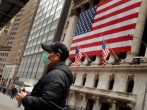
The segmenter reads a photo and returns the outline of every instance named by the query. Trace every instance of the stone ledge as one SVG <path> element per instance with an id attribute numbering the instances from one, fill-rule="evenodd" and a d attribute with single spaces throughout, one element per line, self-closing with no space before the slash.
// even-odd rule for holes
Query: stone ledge
<path id="1" fill-rule="evenodd" d="M 70 92 L 72 94 L 80 94 L 78 95 L 83 94 L 85 97 L 85 95 L 88 96 L 93 96 L 91 97 L 98 99 L 96 98 L 100 99 L 103 98 L 101 99 L 105 98 L 104 99 L 106 98 L 112 100 L 110 99 L 115 100 L 121 101 L 124 102 L 122 101 L 129 103 L 136 104 L 136 102 L 137 96 L 134 94 L 123 92 L 113 91 L 100 89 L 94 88 L 85 87 L 79 86 L 74 86 L 76 85 L 72 86 L 71 85 Z"/>

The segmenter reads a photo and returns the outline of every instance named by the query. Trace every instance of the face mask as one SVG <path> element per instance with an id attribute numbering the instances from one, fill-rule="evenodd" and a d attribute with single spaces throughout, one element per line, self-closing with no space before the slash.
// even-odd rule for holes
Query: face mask
<path id="1" fill-rule="evenodd" d="M 48 58 L 50 55 L 48 52 L 44 52 L 42 56 L 42 62 L 46 65 L 47 65 L 51 62 Z"/>

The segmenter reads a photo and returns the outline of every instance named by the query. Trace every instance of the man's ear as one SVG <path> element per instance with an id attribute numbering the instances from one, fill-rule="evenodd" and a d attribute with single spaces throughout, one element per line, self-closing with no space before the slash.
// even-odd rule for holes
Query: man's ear
<path id="1" fill-rule="evenodd" d="M 56 53 L 56 58 L 54 59 L 59 61 L 60 59 L 60 54 L 58 53 Z"/>

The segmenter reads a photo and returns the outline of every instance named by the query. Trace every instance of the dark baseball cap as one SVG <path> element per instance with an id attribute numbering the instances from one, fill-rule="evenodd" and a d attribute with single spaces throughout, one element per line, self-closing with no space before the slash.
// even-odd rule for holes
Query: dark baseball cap
<path id="1" fill-rule="evenodd" d="M 59 53 L 60 55 L 60 59 L 61 61 L 65 61 L 69 56 L 69 51 L 66 46 L 66 45 L 60 42 L 55 42 L 49 45 L 43 44 L 41 44 L 41 45 L 43 49 L 43 50 L 48 51 L 52 51 L 56 53 Z"/>

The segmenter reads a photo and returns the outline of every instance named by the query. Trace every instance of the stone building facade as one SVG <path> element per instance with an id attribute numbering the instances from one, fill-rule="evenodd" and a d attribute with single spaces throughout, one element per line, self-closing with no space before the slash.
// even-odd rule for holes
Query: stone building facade
<path id="1" fill-rule="evenodd" d="M 101 56 L 96 56 L 95 58 L 91 57 L 88 58 L 86 57 L 82 59 L 82 63 L 78 69 L 79 70 L 74 70 L 74 64 L 71 60 L 67 61 L 71 68 L 74 75 L 74 83 L 71 88 L 68 100 L 68 104 L 72 107 L 73 110 L 146 110 L 147 108 L 147 71 L 147 64 L 146 47 L 147 39 L 145 38 L 147 29 L 146 21 L 147 15 L 147 0 L 143 0 L 140 8 L 139 15 L 134 35 L 140 38 L 133 38 L 133 44 L 130 52 L 121 55 L 118 53 L 119 62 L 112 53 L 107 61 L 107 66 L 104 70 L 101 66 Z M 73 0 L 64 29 L 61 40 L 67 45 L 70 50 L 72 39 L 76 30 L 76 26 L 80 12 L 89 8 L 89 7 L 106 0 Z"/>
<path id="2" fill-rule="evenodd" d="M 8 46 L 7 44 L 9 40 L 10 32 L 10 31 L 12 27 L 13 21 L 15 19 L 12 20 L 8 23 L 2 28 L 0 30 L 0 40 L 1 38 L 0 43 L 0 75 L 2 78 L 2 74 L 6 63 L 6 60 L 11 49 L 11 46 Z M 1 77 L 0 79 L 1 81 Z"/>

